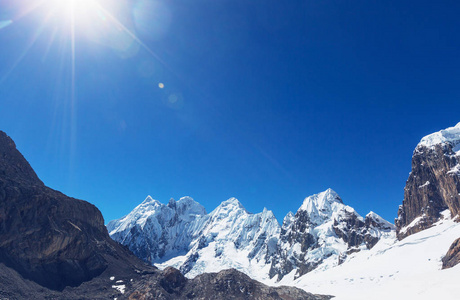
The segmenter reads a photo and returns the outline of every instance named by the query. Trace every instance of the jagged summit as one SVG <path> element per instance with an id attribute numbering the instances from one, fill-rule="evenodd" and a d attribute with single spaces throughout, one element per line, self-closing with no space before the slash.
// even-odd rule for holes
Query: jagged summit
<path id="1" fill-rule="evenodd" d="M 344 205 L 342 200 L 338 194 L 333 190 L 329 188 L 327 190 L 317 194 L 315 194 L 306 198 L 301 206 L 297 211 L 296 216 L 304 215 L 309 221 L 312 224 L 318 225 L 324 223 L 326 219 L 331 219 L 333 215 L 338 213 L 343 210 L 347 210 L 355 214 L 354 209 L 348 206 Z"/>
<path id="2" fill-rule="evenodd" d="M 141 205 L 143 204 L 147 205 L 148 204 L 154 204 L 159 203 L 159 201 L 154 199 L 149 195 L 148 195 L 145 200 L 141 203 Z"/>
<path id="3" fill-rule="evenodd" d="M 454 147 L 460 144 L 460 121 L 456 126 L 445 129 L 428 135 L 422 138 L 417 147 L 423 146 L 428 147 L 432 147 L 439 144 L 450 143 Z"/>
<path id="4" fill-rule="evenodd" d="M 218 207 L 222 208 L 225 207 L 231 209 L 243 209 L 245 210 L 244 206 L 242 204 L 237 198 L 232 197 L 227 200 L 223 201 Z"/>
<path id="5" fill-rule="evenodd" d="M 295 216 L 293 212 L 291 211 L 289 211 L 286 215 L 283 220 L 282 227 L 282 228 L 286 228 L 290 226 L 293 221 Z"/>
<path id="6" fill-rule="evenodd" d="M 372 211 L 365 216 L 365 221 L 366 225 L 371 226 L 382 229 L 390 230 L 394 231 L 396 227 L 395 226 L 395 225 L 389 222 L 383 218 L 379 215 Z"/>
<path id="7" fill-rule="evenodd" d="M 329 188 L 327 190 L 317 194 L 315 194 L 306 198 L 303 203 L 299 210 L 304 210 L 309 212 L 317 210 L 322 211 L 329 209 L 336 203 L 343 204 L 343 202 L 339 195 L 335 191 Z"/>

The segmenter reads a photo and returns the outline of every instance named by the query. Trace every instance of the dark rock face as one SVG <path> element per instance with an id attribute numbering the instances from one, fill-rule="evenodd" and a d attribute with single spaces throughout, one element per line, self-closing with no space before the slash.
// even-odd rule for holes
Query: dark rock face
<path id="1" fill-rule="evenodd" d="M 3 133 L 0 134 L 0 261 L 16 270 L 23 276 L 51 289 L 61 289 L 67 286 L 76 286 L 102 273 L 107 268 L 107 261 L 98 253 L 110 251 L 111 243 L 107 241 L 103 218 L 97 208 L 86 202 L 70 198 L 43 185 L 27 162 L 16 149 L 12 140 Z"/>
<path id="2" fill-rule="evenodd" d="M 185 285 L 187 281 L 180 271 L 174 268 L 170 267 L 169 267 L 164 270 L 163 271 L 163 278 L 161 278 L 160 283 L 161 287 L 171 294 L 174 293 L 178 293 Z"/>
<path id="3" fill-rule="evenodd" d="M 397 236 L 400 240 L 407 236 L 430 227 L 434 223 L 439 220 L 441 212 L 447 209 L 451 212 L 452 217 L 458 215 L 460 210 L 460 175 L 453 171 L 460 162 L 459 156 L 453 150 L 455 145 L 451 143 L 443 143 L 428 147 L 420 145 L 415 149 L 412 159 L 412 170 L 406 183 L 403 203 L 400 207 L 398 213 L 398 218 L 394 221 L 397 228 Z"/>
<path id="4" fill-rule="evenodd" d="M 269 287 L 251 279 L 246 275 L 235 270 L 225 270 L 218 273 L 208 273 L 200 275 L 193 279 L 184 281 L 180 278 L 178 283 L 182 288 L 180 293 L 170 289 L 169 292 L 155 288 L 158 285 L 155 277 L 151 277 L 148 282 L 141 282 L 134 287 L 136 291 L 129 295 L 127 299 L 137 299 L 141 300 L 158 299 L 253 299 L 281 299 L 292 300 L 296 299 L 313 300 L 322 300 L 331 299 L 331 296 L 314 295 L 299 289 L 290 287 Z M 181 276 L 177 273 L 172 275 L 176 280 Z M 163 272 L 172 273 L 176 271 L 165 271 Z"/>
<path id="5" fill-rule="evenodd" d="M 105 299 L 114 293 L 113 289 L 99 291 L 92 286 L 110 286 L 107 276 L 104 280 L 96 278 L 107 272 L 118 277 L 129 274 L 130 278 L 138 278 L 135 269 L 146 271 L 155 269 L 141 262 L 122 246 L 115 242 L 109 237 L 100 211 L 94 206 L 86 202 L 68 197 L 61 193 L 46 187 L 39 179 L 29 164 L 16 148 L 14 142 L 4 133 L 0 131 L 0 279 L 0 290 L 11 299 L 37 299 L 61 295 L 71 299 L 90 287 L 93 299 Z M 66 289 L 62 295 L 52 290 L 62 291 Z M 78 287 L 79 293 L 70 287 Z M 85 284 L 93 279 L 92 283 Z"/>
<path id="6" fill-rule="evenodd" d="M 450 268 L 456 265 L 460 262 L 460 238 L 456 240 L 455 240 L 444 257 L 442 259 L 442 269 L 445 269 Z"/>

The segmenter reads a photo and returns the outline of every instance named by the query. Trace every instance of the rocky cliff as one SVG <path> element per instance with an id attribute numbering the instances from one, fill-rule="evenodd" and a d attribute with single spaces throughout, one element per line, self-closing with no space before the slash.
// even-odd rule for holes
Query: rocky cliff
<path id="1" fill-rule="evenodd" d="M 406 184 L 403 203 L 398 210 L 398 217 L 395 221 L 397 228 L 397 235 L 399 239 L 428 228 L 437 221 L 439 220 L 442 211 L 448 209 L 453 217 L 457 216 L 460 211 L 460 123 L 455 126 L 429 135 L 423 138 L 417 146 L 414 151 L 412 159 L 412 169 Z"/>
<path id="2" fill-rule="evenodd" d="M 92 205 L 86 202 L 70 198 L 45 186 L 39 179 L 28 163 L 16 149 L 13 141 L 0 131 L 0 259 L 5 265 L 16 270 L 24 277 L 32 280 L 48 288 L 61 290 L 67 286 L 76 286 L 102 273 L 107 267 L 107 260 L 100 254 L 115 251 L 116 244 L 107 238 L 107 233 L 101 213 Z"/>

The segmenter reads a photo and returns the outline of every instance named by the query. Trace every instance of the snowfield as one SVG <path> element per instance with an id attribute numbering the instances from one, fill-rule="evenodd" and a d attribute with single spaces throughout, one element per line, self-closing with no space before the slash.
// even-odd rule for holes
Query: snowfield
<path id="1" fill-rule="evenodd" d="M 460 264 L 450 269 L 441 270 L 442 264 L 441 260 L 455 239 L 460 238 L 460 224 L 450 219 L 450 214 L 446 211 L 443 219 L 436 223 L 433 227 L 398 241 L 395 236 L 383 238 L 369 251 L 362 251 L 349 256 L 343 264 L 328 268 L 323 266 L 295 280 L 293 273 L 285 277 L 275 285 L 288 285 L 302 288 L 309 292 L 334 295 L 336 300 L 354 299 L 459 299 Z"/>

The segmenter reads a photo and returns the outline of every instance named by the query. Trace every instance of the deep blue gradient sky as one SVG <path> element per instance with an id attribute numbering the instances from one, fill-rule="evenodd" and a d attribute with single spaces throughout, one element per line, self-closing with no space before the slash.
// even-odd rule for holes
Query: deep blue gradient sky
<path id="1" fill-rule="evenodd" d="M 106 11 L 82 8 L 75 12 L 75 30 L 71 30 L 71 15 L 66 13 L 67 6 L 53 1 L 31 9 L 36 0 L 0 0 L 0 129 L 9 134 L 45 184 L 71 196 L 89 201 L 101 210 L 107 222 L 127 214 L 148 195 L 165 203 L 172 197 L 191 196 L 209 211 L 230 197 L 237 197 L 250 212 L 260 212 L 266 206 L 281 220 L 288 211 L 296 211 L 306 196 L 332 188 L 363 216 L 371 210 L 392 221 L 403 198 L 403 189 L 410 170 L 412 150 L 424 135 L 455 125 L 460 121 L 460 1 L 400 1 L 212 0 L 98 1 Z"/>

